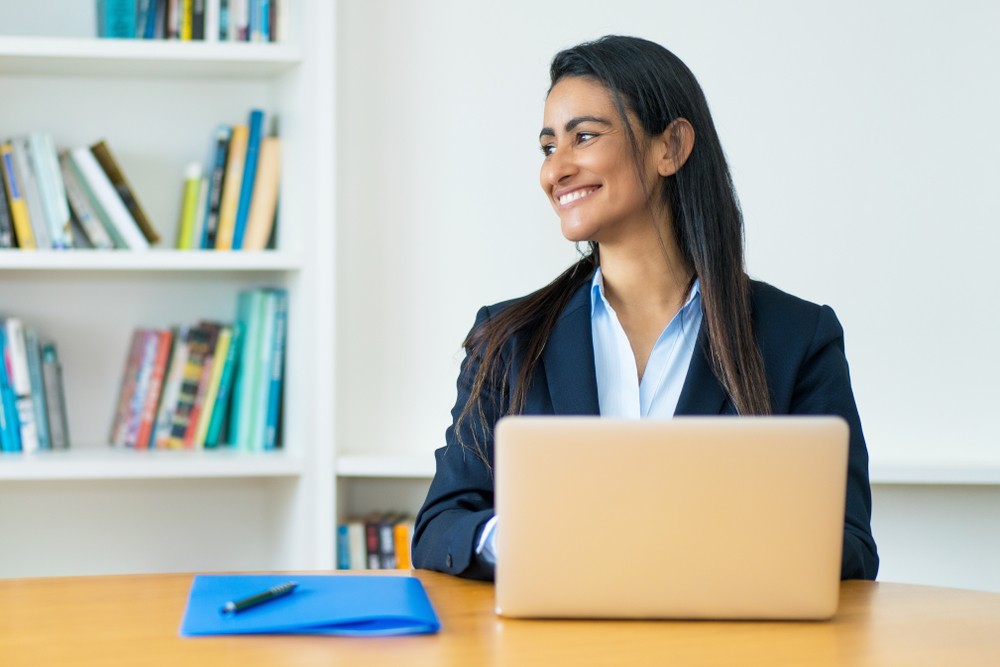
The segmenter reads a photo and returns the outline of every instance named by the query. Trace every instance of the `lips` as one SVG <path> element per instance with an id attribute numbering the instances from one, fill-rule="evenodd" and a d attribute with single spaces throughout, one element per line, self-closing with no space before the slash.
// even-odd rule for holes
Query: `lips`
<path id="1" fill-rule="evenodd" d="M 568 192 L 558 195 L 558 201 L 561 206 L 569 204 L 577 200 L 587 196 L 598 190 L 600 186 L 585 186 L 587 187 L 578 188 Z"/>

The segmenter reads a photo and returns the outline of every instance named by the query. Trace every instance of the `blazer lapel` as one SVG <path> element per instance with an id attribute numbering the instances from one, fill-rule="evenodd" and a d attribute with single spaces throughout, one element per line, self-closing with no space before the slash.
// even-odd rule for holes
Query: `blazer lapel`
<path id="1" fill-rule="evenodd" d="M 675 410 L 675 415 L 715 415 L 733 410 L 724 410 L 727 406 L 727 395 L 713 373 L 707 356 L 709 345 L 704 324 L 699 332 L 697 345 L 694 351 L 682 391 Z"/>
<path id="2" fill-rule="evenodd" d="M 571 298 L 550 336 L 542 353 L 542 363 L 553 409 L 555 414 L 576 415 L 599 415 L 599 406 L 590 313 L 590 281 L 586 281 Z"/>

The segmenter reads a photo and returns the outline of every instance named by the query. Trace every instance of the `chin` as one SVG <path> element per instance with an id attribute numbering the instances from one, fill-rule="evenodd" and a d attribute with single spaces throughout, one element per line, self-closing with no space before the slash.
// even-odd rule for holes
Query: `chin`
<path id="1" fill-rule="evenodd" d="M 568 241 L 576 243 L 588 242 L 592 239 L 594 231 L 581 225 L 575 224 L 564 224 L 560 225 L 562 234 Z"/>

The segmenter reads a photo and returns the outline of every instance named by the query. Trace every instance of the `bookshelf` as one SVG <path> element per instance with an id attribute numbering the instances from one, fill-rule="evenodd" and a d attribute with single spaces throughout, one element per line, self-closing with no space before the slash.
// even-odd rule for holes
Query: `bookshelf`
<path id="1" fill-rule="evenodd" d="M 199 570 L 326 569 L 334 567 L 336 476 L 333 451 L 334 339 L 334 5 L 324 0 L 295 0 L 290 7 L 288 44 L 236 44 L 0 36 L 1 136 L 47 131 L 60 149 L 108 140 L 163 239 L 154 251 L 0 251 L 0 314 L 17 316 L 57 343 L 62 361 L 72 450 L 0 456 L 0 577 Z M 239 290 L 264 286 L 286 287 L 290 298 L 284 396 L 283 451 L 254 453 L 230 451 L 119 451 L 105 446 L 131 331 L 137 326 L 162 327 L 206 319 L 233 320 Z M 216 124 L 244 122 L 254 106 L 278 118 L 283 164 L 277 250 L 253 253 L 168 250 L 176 237 L 184 164 L 204 159 Z"/>

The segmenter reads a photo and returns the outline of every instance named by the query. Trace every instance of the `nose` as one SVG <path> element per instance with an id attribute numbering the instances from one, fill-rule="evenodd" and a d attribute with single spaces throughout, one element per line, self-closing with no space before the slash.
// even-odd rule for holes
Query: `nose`
<path id="1" fill-rule="evenodd" d="M 541 171 L 541 180 L 543 189 L 547 190 L 551 187 L 553 187 L 565 182 L 575 174 L 578 170 L 572 157 L 572 152 L 561 148 L 556 148 L 543 163 Z"/>

